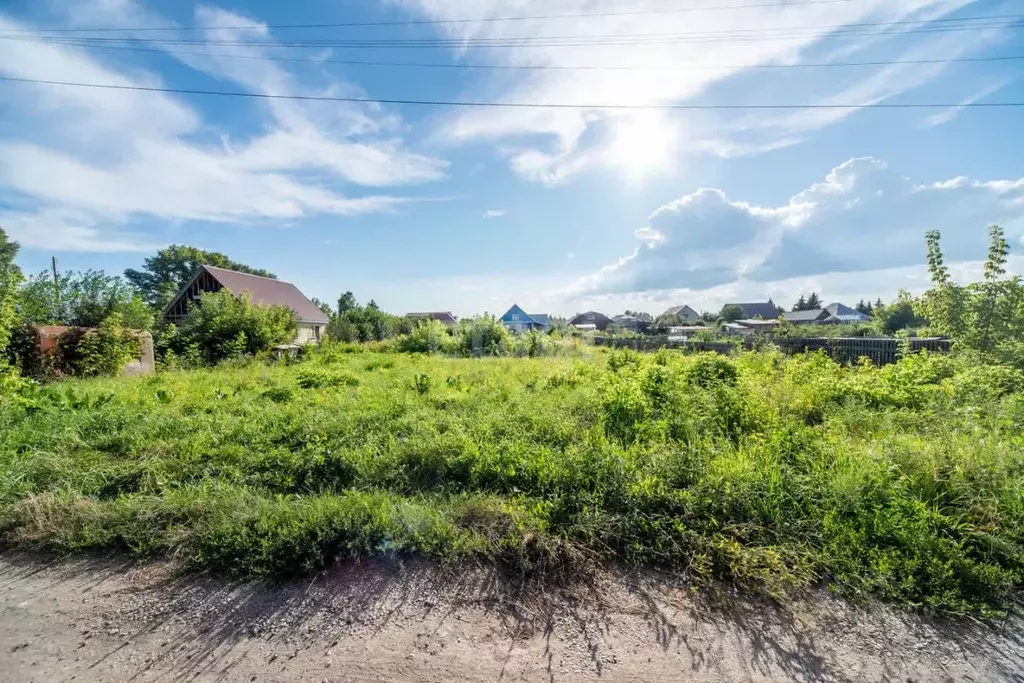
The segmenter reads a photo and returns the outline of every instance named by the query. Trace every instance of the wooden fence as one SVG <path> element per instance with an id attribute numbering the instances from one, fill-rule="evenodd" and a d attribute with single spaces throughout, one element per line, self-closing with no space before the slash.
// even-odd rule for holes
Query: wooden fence
<path id="1" fill-rule="evenodd" d="M 629 348 L 642 351 L 653 351 L 663 348 L 695 352 L 707 351 L 728 354 L 742 348 L 750 349 L 760 344 L 771 343 L 785 353 L 792 355 L 808 352 L 822 351 L 840 363 L 855 363 L 862 357 L 868 357 L 876 366 L 894 363 L 898 357 L 899 340 L 892 338 L 860 338 L 856 337 L 830 338 L 810 337 L 761 339 L 748 337 L 736 344 L 724 342 L 690 341 L 669 340 L 664 337 L 643 337 L 631 338 L 593 337 L 594 345 L 621 348 Z M 925 351 L 942 353 L 950 351 L 952 344 L 950 340 L 935 338 L 909 338 L 911 352 Z"/>

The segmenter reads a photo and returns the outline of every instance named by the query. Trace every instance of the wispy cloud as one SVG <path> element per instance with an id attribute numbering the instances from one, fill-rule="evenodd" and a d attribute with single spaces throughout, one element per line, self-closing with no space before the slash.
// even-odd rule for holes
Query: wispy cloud
<path id="1" fill-rule="evenodd" d="M 494 219 L 504 217 L 506 214 L 506 210 L 493 209 L 485 211 L 482 217 L 485 219 Z"/>
<path id="2" fill-rule="evenodd" d="M 973 94 L 962 100 L 959 104 L 927 117 L 922 122 L 922 127 L 929 128 L 945 124 L 950 122 L 959 116 L 966 106 L 982 100 L 1000 90 L 1010 83 L 1012 79 L 1007 78 L 990 83 Z"/>
<path id="3" fill-rule="evenodd" d="M 882 35 L 865 30 L 823 43 L 834 27 L 864 22 L 939 19 L 973 0 L 863 0 L 815 5 L 800 3 L 724 11 L 666 12 L 662 0 L 638 0 L 628 6 L 634 11 L 658 10 L 662 13 L 583 17 L 571 19 L 446 24 L 438 28 L 449 37 L 465 41 L 565 35 L 689 35 L 695 39 L 632 41 L 627 45 L 610 41 L 594 49 L 534 45 L 457 51 L 459 59 L 538 67 L 536 71 L 496 71 L 476 80 L 465 98 L 579 104 L 581 109 L 549 110 L 457 111 L 441 122 L 438 134 L 453 143 L 490 139 L 517 174 L 530 181 L 554 186 L 595 168 L 633 176 L 643 172 L 673 173 L 680 166 L 672 160 L 699 152 L 729 157 L 758 153 L 799 142 L 810 132 L 834 124 L 855 113 L 857 109 L 798 112 L 789 115 L 671 112 L 650 115 L 586 108 L 586 104 L 763 103 L 873 103 L 898 96 L 942 75 L 944 64 L 907 64 L 847 69 L 746 69 L 750 67 L 841 60 L 876 49 L 893 59 L 953 56 L 993 43 L 999 30 L 909 34 L 914 24 L 900 25 Z M 520 0 L 511 11 L 503 0 L 479 0 L 473 11 L 480 16 L 551 14 L 550 3 L 540 0 Z M 433 19 L 465 19 L 466 5 L 458 0 L 391 0 Z M 558 5 L 559 13 L 598 13 L 623 9 L 619 0 L 569 0 Z M 701 35 L 752 31 L 753 39 L 709 41 Z M 698 68 L 644 70 L 647 66 L 675 64 Z M 565 70 L 572 66 L 599 67 L 595 70 Z"/>
<path id="4" fill-rule="evenodd" d="M 400 136 L 404 126 L 398 116 L 375 105 L 324 107 L 317 103 L 277 100 L 242 105 L 259 132 L 242 134 L 234 119 L 221 120 L 195 102 L 168 94 L 18 84 L 2 90 L 0 101 L 10 124 L 0 134 L 0 191 L 9 209 L 0 214 L 9 231 L 26 246 L 67 250 L 116 251 L 151 248 L 153 240 L 125 227 L 145 219 L 165 222 L 204 221 L 240 223 L 302 218 L 320 214 L 351 215 L 392 211 L 411 200 L 400 195 L 367 193 L 362 188 L 391 187 L 443 179 L 447 162 L 411 151 Z M 161 75 L 77 47 L 13 40 L 0 44 L 0 73 L 22 78 L 161 87 Z M 351 92 L 357 87 L 319 73 L 301 78 L 271 61 L 175 55 L 182 64 L 255 93 L 308 94 Z M 145 26 L 171 23 L 131 0 L 98 0 L 72 4 L 70 24 Z M 196 13 L 196 24 L 247 25 L 257 20 L 202 6 Z M 219 37 L 271 39 L 266 28 Z M 32 28 L 0 15 L 0 31 Z M 245 48 L 247 54 L 266 56 L 263 48 Z"/>

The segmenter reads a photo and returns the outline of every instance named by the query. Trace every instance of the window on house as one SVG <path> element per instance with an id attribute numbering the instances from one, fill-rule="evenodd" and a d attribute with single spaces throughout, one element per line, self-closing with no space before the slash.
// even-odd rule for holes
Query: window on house
<path id="1" fill-rule="evenodd" d="M 320 326 L 314 326 L 313 333 L 314 331 L 314 337 L 316 340 L 320 340 L 321 333 L 321 329 Z"/>

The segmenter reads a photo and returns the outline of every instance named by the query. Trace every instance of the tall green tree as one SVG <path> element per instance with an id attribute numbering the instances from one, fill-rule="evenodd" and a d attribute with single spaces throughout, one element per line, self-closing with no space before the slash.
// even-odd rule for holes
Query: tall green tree
<path id="1" fill-rule="evenodd" d="M 142 270 L 129 269 L 125 271 L 125 278 L 140 292 L 147 303 L 157 309 L 163 308 L 194 275 L 203 264 L 266 277 L 275 278 L 275 274 L 234 261 L 220 252 L 210 252 L 186 245 L 172 245 L 161 250 L 155 255 L 145 260 Z"/>
<path id="2" fill-rule="evenodd" d="M 84 272 L 66 271 L 55 279 L 48 270 L 28 278 L 19 291 L 18 308 L 21 320 L 29 325 L 43 325 L 50 324 L 89 327 L 97 327 L 115 312 L 121 316 L 121 322 L 127 329 L 149 330 L 154 322 L 153 313 L 130 284 L 123 278 L 100 271 L 89 270 Z"/>
<path id="3" fill-rule="evenodd" d="M 928 263 L 933 285 L 918 301 L 918 309 L 928 316 L 933 330 L 954 340 L 958 348 L 981 352 L 998 360 L 1024 367 L 1024 281 L 1018 276 L 1007 276 L 1005 267 L 1009 253 L 1009 246 L 1001 227 L 993 225 L 989 229 L 989 252 L 984 268 L 984 281 L 961 286 L 951 279 L 942 254 L 939 233 L 935 231 L 927 233 Z"/>
<path id="4" fill-rule="evenodd" d="M 802 293 L 792 309 L 794 312 L 806 310 L 807 306 L 807 302 L 805 297 Z"/>
<path id="5" fill-rule="evenodd" d="M 820 309 L 822 305 L 820 298 L 817 292 L 812 292 L 808 298 L 806 304 L 807 307 L 806 310 L 813 310 Z"/>
<path id="6" fill-rule="evenodd" d="M 18 243 L 9 239 L 6 232 L 0 227 L 0 351 L 6 348 L 10 339 L 11 331 L 15 324 L 17 314 L 16 309 L 17 294 L 22 278 L 21 270 L 14 262 L 19 249 Z M 3 355 L 0 353 L 0 364 L 4 364 Z"/>

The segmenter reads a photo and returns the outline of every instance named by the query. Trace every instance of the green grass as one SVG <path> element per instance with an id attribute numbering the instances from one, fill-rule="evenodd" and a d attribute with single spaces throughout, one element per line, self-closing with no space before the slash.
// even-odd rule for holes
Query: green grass
<path id="1" fill-rule="evenodd" d="M 962 359 L 922 355 L 885 368 L 843 368 L 820 356 L 788 358 L 772 352 L 748 353 L 736 358 L 603 351 L 567 358 L 476 359 L 361 352 L 339 347 L 294 366 L 248 365 L 135 378 L 77 381 L 38 389 L 0 407 L 0 540 L 9 547 L 41 547 L 65 552 L 114 548 L 142 555 L 175 556 L 200 569 L 275 579 L 318 570 L 340 558 L 419 553 L 445 562 L 486 561 L 530 577 L 572 577 L 603 562 L 647 566 L 682 574 L 699 586 L 726 582 L 779 597 L 794 589 L 826 583 L 843 594 L 956 613 L 989 613 L 1003 608 L 1022 581 L 1024 563 L 1024 381 L 1015 371 Z"/>

